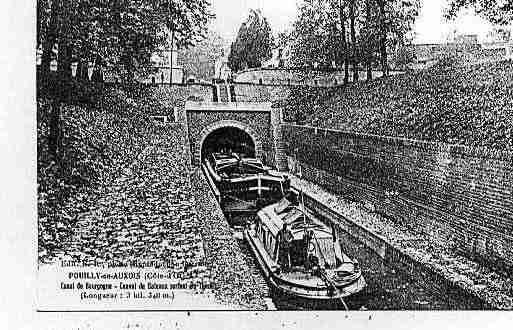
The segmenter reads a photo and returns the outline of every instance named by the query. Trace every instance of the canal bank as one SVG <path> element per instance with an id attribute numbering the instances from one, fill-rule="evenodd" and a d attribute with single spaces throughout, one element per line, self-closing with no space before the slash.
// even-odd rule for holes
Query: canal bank
<path id="1" fill-rule="evenodd" d="M 214 294 L 222 302 L 232 306 L 240 306 L 235 309 L 254 310 L 265 310 L 274 309 L 274 305 L 269 303 L 269 294 L 265 282 L 258 270 L 252 265 L 252 261 L 248 256 L 247 252 L 243 252 L 219 205 L 207 182 L 205 177 L 198 167 L 191 174 L 191 183 L 197 212 L 201 226 L 201 232 L 203 239 L 207 264 L 212 273 Z"/>
<path id="2" fill-rule="evenodd" d="M 42 310 L 155 310 L 211 310 L 244 309 L 240 305 L 229 303 L 216 298 L 211 285 L 216 280 L 211 269 L 206 266 L 206 249 L 202 234 L 203 226 L 195 207 L 196 203 L 188 172 L 189 166 L 182 127 L 178 125 L 166 125 L 155 128 L 151 143 L 130 167 L 125 167 L 116 179 L 102 190 L 99 197 L 85 213 L 70 214 L 71 232 L 69 239 L 61 241 L 62 249 L 54 258 L 38 267 L 38 307 Z M 99 280 L 98 284 L 111 284 L 103 288 L 90 288 L 90 293 L 79 291 L 63 290 L 58 279 L 69 277 L 70 267 L 77 273 L 95 273 Z M 118 281 L 124 274 L 136 274 L 137 287 L 123 287 Z M 155 290 L 153 279 L 160 285 L 168 285 Z M 152 274 L 151 278 L 145 278 L 146 274 Z M 101 303 L 93 299 L 101 298 Z"/>
<path id="3" fill-rule="evenodd" d="M 156 133 L 152 138 L 151 144 L 129 168 L 125 168 L 112 184 L 108 185 L 96 202 L 88 211 L 74 216 L 71 237 L 62 243 L 63 248 L 57 256 L 39 267 L 38 276 L 39 281 L 38 294 L 39 308 L 46 310 L 60 310 L 65 306 L 70 310 L 94 309 L 157 310 L 267 310 L 265 287 L 257 286 L 252 278 L 247 276 L 249 269 L 228 225 L 215 200 L 210 199 L 210 190 L 198 178 L 198 173 L 190 173 L 190 164 L 187 153 L 185 136 L 180 125 L 163 125 L 155 127 Z M 55 298 L 55 279 L 62 275 L 55 275 L 58 271 L 67 272 L 67 266 L 63 267 L 60 263 L 76 263 L 79 271 L 90 271 L 92 267 L 115 265 L 136 265 L 128 267 L 128 271 L 139 272 L 151 272 L 153 268 L 146 265 L 158 264 L 158 271 L 170 276 L 178 289 L 172 291 L 173 303 L 163 300 L 158 304 L 141 300 L 139 304 L 131 300 L 113 300 L 110 305 L 91 304 L 85 308 L 78 299 L 60 306 L 61 300 Z M 207 284 L 204 289 L 186 289 L 199 282 Z"/>
<path id="4" fill-rule="evenodd" d="M 362 292 L 347 299 L 350 310 L 475 310 L 508 309 L 507 304 L 499 305 L 491 299 L 487 299 L 468 288 L 469 283 L 475 279 L 476 274 L 488 279 L 499 274 L 482 275 L 483 270 L 472 268 L 458 256 L 449 255 L 447 251 L 441 251 L 424 237 L 398 225 L 367 210 L 361 205 L 349 202 L 324 190 L 315 184 L 293 177 L 293 185 L 297 190 L 301 184 L 305 195 L 305 204 L 315 210 L 321 218 L 327 221 L 336 219 L 343 249 L 350 255 L 359 260 L 368 285 Z M 249 309 L 266 309 L 261 303 L 270 295 L 277 310 L 286 310 L 340 309 L 343 307 L 320 305 L 299 305 L 292 299 L 279 296 L 270 292 L 253 256 L 243 240 L 234 238 L 234 229 L 230 227 L 219 206 L 215 197 L 200 170 L 195 169 L 191 176 L 192 185 L 196 196 L 198 213 L 204 226 L 207 258 L 214 277 L 218 277 L 217 296 L 232 304 L 242 305 Z M 499 301 L 507 302 L 508 296 L 498 294 L 491 285 L 490 290 L 485 293 Z M 467 273 L 470 268 L 474 274 Z"/>
<path id="5" fill-rule="evenodd" d="M 474 294 L 463 289 L 412 257 L 404 251 L 397 248 L 384 237 L 379 235 L 376 226 L 374 231 L 360 223 L 354 222 L 327 207 L 321 209 L 319 200 L 324 200 L 328 204 L 334 201 L 335 196 L 326 197 L 327 192 L 321 191 L 311 183 L 303 182 L 303 188 L 306 193 L 305 204 L 315 209 L 322 219 L 345 219 L 337 222 L 342 245 L 345 252 L 359 261 L 368 286 L 360 293 L 350 297 L 345 301 L 351 310 L 483 310 L 497 308 Z M 197 212 L 204 227 L 205 250 L 213 278 L 217 278 L 216 296 L 224 301 L 251 309 L 308 310 L 344 309 L 342 306 L 312 303 L 308 305 L 299 304 L 294 299 L 281 296 L 270 291 L 254 257 L 246 242 L 235 235 L 236 229 L 230 227 L 200 170 L 194 170 L 191 176 L 197 202 Z M 419 245 L 423 242 L 421 237 L 405 232 L 397 233 L 395 244 L 399 242 L 405 246 Z M 262 301 L 269 301 L 269 297 L 273 298 L 271 306 L 262 306 Z M 297 189 L 299 181 L 294 178 L 293 183 Z M 389 238 L 391 228 L 384 234 Z M 382 229 L 386 229 L 381 222 Z"/>
<path id="6" fill-rule="evenodd" d="M 371 211 L 372 207 L 345 200 L 340 196 L 333 194 L 310 182 L 293 177 L 293 186 L 299 190 L 301 186 L 306 195 L 305 204 L 319 210 L 320 215 L 326 218 L 335 219 L 341 233 L 345 233 L 346 240 L 356 240 L 381 258 L 384 263 L 414 279 L 418 279 L 425 284 L 426 289 L 434 290 L 448 296 L 446 304 L 442 304 L 441 309 L 496 309 L 509 310 L 513 309 L 512 280 L 438 245 L 427 237 L 402 226 Z M 359 244 L 347 244 L 354 253 L 358 250 L 353 247 Z M 460 300 L 468 300 L 470 304 L 459 304 Z"/>

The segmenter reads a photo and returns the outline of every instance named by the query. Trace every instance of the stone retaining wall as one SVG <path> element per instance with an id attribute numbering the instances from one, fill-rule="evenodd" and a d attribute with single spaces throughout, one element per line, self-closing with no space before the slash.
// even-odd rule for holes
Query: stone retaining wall
<path id="1" fill-rule="evenodd" d="M 234 79 L 236 83 L 247 83 L 269 85 L 313 86 L 324 87 L 332 87 L 343 84 L 344 80 L 344 70 L 318 70 L 295 68 L 254 68 L 239 72 Z M 366 70 L 360 70 L 358 78 L 362 81 L 366 79 Z M 374 70 L 372 74 L 374 79 L 382 76 L 382 72 Z M 349 77 L 350 83 L 353 79 L 353 73 L 351 69 Z M 393 75 L 403 73 L 398 71 L 392 71 L 389 73 Z"/>
<path id="2" fill-rule="evenodd" d="M 327 225 L 335 224 L 338 228 L 340 240 L 344 242 L 347 235 L 357 239 L 379 256 L 391 267 L 398 270 L 414 279 L 422 279 L 422 286 L 427 289 L 445 293 L 444 296 L 450 305 L 454 304 L 453 300 L 455 296 L 464 303 L 464 309 L 480 309 L 503 308 L 504 306 L 487 302 L 487 297 L 481 297 L 480 292 L 475 292 L 471 286 L 461 285 L 459 281 L 451 276 L 447 276 L 447 271 L 441 267 L 437 268 L 421 259 L 414 257 L 420 254 L 427 258 L 426 248 L 429 244 L 420 237 L 403 238 L 401 234 L 394 238 L 389 231 L 385 237 L 360 224 L 355 218 L 348 217 L 338 210 L 325 204 L 320 194 L 314 194 L 306 188 L 304 199 L 306 206 L 312 208 Z M 343 247 L 354 255 L 358 249 L 346 243 Z M 416 254 L 411 253 L 411 244 L 417 245 Z M 455 309 L 462 308 L 462 304 L 453 306 Z"/>
<path id="3" fill-rule="evenodd" d="M 203 102 L 209 103 L 213 102 L 215 86 L 210 84 L 185 84 L 183 85 L 144 85 L 145 91 L 138 98 L 133 100 L 140 105 L 142 111 L 148 115 L 157 116 L 169 116 L 170 120 L 173 118 L 177 121 L 177 114 L 184 109 L 186 101 Z M 285 86 L 276 86 L 264 85 L 241 83 L 229 84 L 233 89 L 235 104 L 253 102 L 257 103 L 268 102 L 272 103 L 286 99 L 290 92 L 291 87 Z"/>
<path id="4" fill-rule="evenodd" d="M 292 164 L 296 156 L 298 161 L 303 164 L 303 175 L 309 180 L 352 199 L 367 202 L 368 206 L 414 229 L 455 248 L 464 254 L 502 269 L 511 269 L 513 263 L 513 155 L 484 148 L 476 148 L 383 137 L 314 128 L 304 126 L 284 125 L 284 147 Z"/>

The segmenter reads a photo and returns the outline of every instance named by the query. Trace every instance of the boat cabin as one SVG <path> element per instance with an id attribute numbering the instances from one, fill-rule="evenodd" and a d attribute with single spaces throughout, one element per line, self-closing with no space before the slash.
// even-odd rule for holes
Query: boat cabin
<path id="1" fill-rule="evenodd" d="M 279 247 L 279 233 L 285 222 L 292 235 L 293 239 L 290 245 L 290 262 L 292 268 L 308 268 L 313 266 L 312 261 L 325 269 L 335 269 L 344 262 L 344 256 L 341 250 L 339 242 L 331 229 L 317 219 L 307 210 L 306 210 L 293 201 L 283 198 L 280 202 L 266 207 L 258 213 L 258 218 L 255 224 L 255 229 L 256 235 L 263 245 L 267 253 L 273 260 L 278 261 Z"/>
<path id="2" fill-rule="evenodd" d="M 361 272 L 358 262 L 341 251 L 341 247 L 335 228 L 327 226 L 308 209 L 297 203 L 297 198 L 294 193 L 290 193 L 279 201 L 263 208 L 257 213 L 258 217 L 256 221 L 244 231 L 244 235 L 256 257 L 257 261 L 272 287 L 288 295 L 301 298 L 323 300 L 330 300 L 345 297 L 361 291 L 366 284 Z M 286 237 L 288 244 L 280 244 L 281 237 Z M 284 231 L 284 223 L 288 227 Z"/>

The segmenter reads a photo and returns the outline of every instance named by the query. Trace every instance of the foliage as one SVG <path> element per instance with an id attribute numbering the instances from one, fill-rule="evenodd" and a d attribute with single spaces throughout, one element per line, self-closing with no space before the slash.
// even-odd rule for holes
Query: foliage
<path id="1" fill-rule="evenodd" d="M 481 0 L 450 0 L 447 8 L 445 12 L 445 17 L 448 19 L 452 19 L 456 17 L 461 9 L 472 7 L 477 14 L 494 24 L 505 26 L 509 24 L 513 21 L 513 2 L 505 0 L 501 1 Z"/>
<path id="2" fill-rule="evenodd" d="M 207 31 L 208 22 L 216 16 L 209 11 L 210 3 L 208 0 L 171 0 L 171 18 L 170 25 L 167 25 L 170 30 L 174 31 L 174 37 L 177 44 L 178 48 L 185 48 L 193 46 L 205 38 Z M 163 0 L 167 5 L 167 0 Z M 166 18 L 168 14 L 166 11 Z"/>
<path id="3" fill-rule="evenodd" d="M 235 72 L 248 68 L 253 68 L 260 67 L 263 62 L 270 59 L 272 55 L 272 50 L 274 43 L 271 29 L 266 19 L 259 10 L 250 10 L 249 18 L 241 25 L 235 41 L 232 43 L 230 53 L 228 59 L 228 66 Z"/>
<path id="4" fill-rule="evenodd" d="M 278 101 L 274 106 L 285 108 L 284 115 L 284 120 L 288 122 L 294 122 L 301 123 L 316 112 L 316 107 L 321 104 L 323 99 L 327 99 L 333 96 L 335 90 L 329 89 L 306 86 L 291 86 L 288 97 L 284 100 Z"/>
<path id="5" fill-rule="evenodd" d="M 278 32 L 276 37 L 275 44 L 275 46 L 282 49 L 286 48 L 288 44 L 291 37 L 291 31 L 287 30 L 286 30 Z"/>
<path id="6" fill-rule="evenodd" d="M 310 109 L 307 113 L 310 124 L 317 120 L 317 126 L 387 136 L 392 136 L 474 146 L 486 146 L 500 150 L 513 152 L 513 65 L 507 61 L 464 67 L 452 67 L 436 66 L 431 69 L 353 85 L 334 89 L 328 94 L 322 90 L 305 90 L 303 99 L 295 99 L 302 93 L 298 90 L 283 106 L 287 119 L 300 108 L 296 103 L 301 102 L 304 109 Z"/>
<path id="7" fill-rule="evenodd" d="M 353 0 L 332 0 L 328 1 L 314 0 L 305 0 L 299 8 L 299 14 L 292 31 L 293 40 L 292 63 L 296 66 L 313 66 L 315 62 L 328 67 L 334 61 L 340 65 L 344 60 L 344 51 L 341 39 L 343 34 L 341 22 L 342 13 L 346 34 L 349 29 L 350 6 Z M 376 1 L 354 1 L 356 45 L 350 45 L 357 50 L 348 58 L 351 62 L 355 56 L 358 62 L 363 62 L 367 59 L 375 60 L 378 56 L 378 45 L 380 32 L 379 15 Z M 385 2 L 385 29 L 387 36 L 387 46 L 390 47 L 407 43 L 411 37 L 410 33 L 414 22 L 419 13 L 420 0 L 395 0 Z"/>
<path id="8" fill-rule="evenodd" d="M 336 8 L 330 6 L 329 2 L 314 0 L 305 0 L 299 8 L 299 12 L 297 20 L 293 23 L 292 38 L 293 42 L 292 47 L 291 62 L 292 66 L 297 67 L 303 66 L 310 67 L 314 67 L 316 63 L 324 66 L 330 65 L 332 61 L 336 60 L 340 61 L 340 55 L 342 52 L 340 41 L 340 34 L 337 30 L 337 13 Z"/>
<path id="9" fill-rule="evenodd" d="M 44 45 L 44 56 L 49 56 L 54 43 L 59 43 L 59 63 L 66 68 L 71 56 L 83 62 L 92 61 L 99 65 L 108 65 L 116 69 L 123 69 L 127 79 L 133 79 L 135 71 L 143 70 L 150 65 L 150 55 L 167 41 L 167 29 L 174 29 L 177 43 L 179 47 L 186 47 L 191 45 L 205 34 L 207 21 L 212 17 L 209 11 L 209 3 L 205 0 L 194 1 L 190 0 L 173 0 L 170 4 L 165 1 L 141 0 L 117 0 L 113 1 L 97 0 L 37 0 L 37 13 L 38 41 Z M 44 64 L 44 73 L 48 70 L 48 58 Z"/>
<path id="10" fill-rule="evenodd" d="M 389 44 L 393 46 L 397 45 L 401 45 L 409 41 L 412 37 L 411 33 L 416 19 L 419 14 L 421 3 L 419 0 L 395 0 L 386 2 L 386 15 L 385 22 L 388 34 Z"/>
<path id="11" fill-rule="evenodd" d="M 131 163 L 149 142 L 148 119 L 140 115 L 137 108 L 127 95 L 122 92 L 113 90 L 100 95 L 97 99 L 84 102 L 90 90 L 84 89 L 80 94 L 83 98 L 74 99 L 75 105 L 65 104 L 62 109 L 62 135 L 59 162 L 55 162 L 49 155 L 49 122 L 51 110 L 49 99 L 43 98 L 38 99 L 37 116 L 37 167 L 39 235 L 40 246 L 44 246 L 47 251 L 58 249 L 64 238 L 68 236 L 72 220 L 71 215 L 83 212 L 93 204 L 101 186 L 108 185 L 125 168 Z"/>
<path id="12" fill-rule="evenodd" d="M 178 60 L 184 68 L 187 75 L 192 75 L 197 79 L 209 81 L 215 74 L 214 69 L 216 60 L 224 55 L 225 42 L 221 36 L 215 32 L 211 31 L 210 30 L 206 38 L 195 46 L 180 52 Z"/>
<path id="13" fill-rule="evenodd" d="M 435 67 L 442 70 L 447 69 L 452 69 L 459 65 L 460 65 L 461 59 L 457 54 L 458 53 L 454 52 L 446 51 L 448 52 L 441 53 L 437 55 L 435 60 L 436 62 Z"/>
<path id="14" fill-rule="evenodd" d="M 400 46 L 393 55 L 391 60 L 392 60 L 393 65 L 394 69 L 399 70 L 407 70 L 408 68 L 408 64 L 412 63 L 415 59 L 415 54 L 412 48 L 410 47 L 404 46 Z"/>

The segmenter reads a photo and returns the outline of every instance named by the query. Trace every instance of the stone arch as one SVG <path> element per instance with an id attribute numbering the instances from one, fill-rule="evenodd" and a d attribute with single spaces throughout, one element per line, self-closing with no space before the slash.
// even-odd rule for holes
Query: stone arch
<path id="1" fill-rule="evenodd" d="M 248 125 L 238 121 L 232 120 L 222 120 L 217 122 L 216 122 L 209 125 L 202 130 L 199 136 L 199 142 L 195 148 L 195 157 L 198 164 L 200 163 L 203 155 L 201 154 L 203 145 L 207 137 L 213 132 L 219 129 L 226 127 L 233 127 L 241 130 L 248 134 L 251 138 L 255 146 L 255 155 L 259 160 L 262 156 L 262 144 L 259 138 L 257 133 Z"/>

